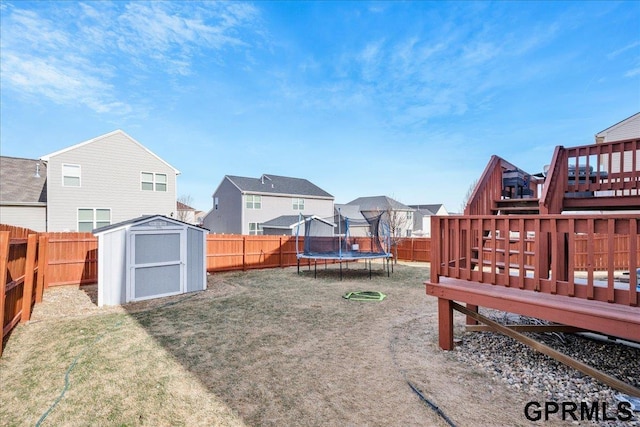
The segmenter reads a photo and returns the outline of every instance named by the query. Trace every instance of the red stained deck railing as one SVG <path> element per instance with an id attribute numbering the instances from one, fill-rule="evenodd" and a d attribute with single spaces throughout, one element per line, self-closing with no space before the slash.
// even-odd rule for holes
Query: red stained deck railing
<path id="1" fill-rule="evenodd" d="M 640 265 L 640 219 L 637 215 L 621 214 L 617 215 L 562 215 L 456 216 L 432 218 L 431 281 L 436 284 L 441 276 L 472 281 L 492 286 L 500 286 L 633 306 L 638 306 L 637 276 L 633 274 Z M 591 241 L 606 239 L 607 245 L 607 257 L 598 256 L 593 245 L 587 245 L 586 268 L 576 257 L 576 246 L 585 239 Z M 616 241 L 622 238 L 628 239 L 628 249 L 626 253 L 615 252 Z M 626 265 L 632 273 L 627 276 L 620 276 L 619 265 Z M 597 281 L 595 271 L 606 271 L 606 279 Z M 628 278 L 629 283 L 620 282 L 619 277 Z M 586 272 L 577 275 L 575 271 L 581 269 Z"/>

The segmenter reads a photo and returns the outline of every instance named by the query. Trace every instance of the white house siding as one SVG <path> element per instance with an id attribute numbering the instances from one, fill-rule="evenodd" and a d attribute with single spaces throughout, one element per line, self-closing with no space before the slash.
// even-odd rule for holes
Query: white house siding
<path id="1" fill-rule="evenodd" d="M 4 204 L 0 206 L 0 223 L 26 228 L 39 232 L 46 232 L 46 205 L 36 206 L 14 205 L 8 205 Z"/>
<path id="2" fill-rule="evenodd" d="M 242 210 L 243 202 L 242 195 L 239 189 L 225 177 L 217 189 L 213 196 L 213 204 L 212 208 L 203 219 L 203 227 L 207 229 L 212 233 L 220 234 L 224 233 L 229 234 L 242 234 Z"/>
<path id="3" fill-rule="evenodd" d="M 315 215 L 321 218 L 327 218 L 331 220 L 333 217 L 333 199 L 322 199 L 300 196 L 264 195 L 263 193 L 262 198 L 261 209 L 245 209 L 244 198 L 242 205 L 244 209 L 244 220 L 242 224 L 242 234 L 249 234 L 249 222 L 263 223 L 282 215 L 295 215 L 299 214 L 308 215 Z M 293 210 L 293 198 L 298 199 L 304 199 L 304 210 Z"/>
<path id="4" fill-rule="evenodd" d="M 599 143 L 604 142 L 621 141 L 631 139 L 640 138 L 640 113 L 635 115 L 601 132 L 596 135 L 596 141 Z"/>
<path id="5" fill-rule="evenodd" d="M 596 143 L 602 143 L 627 140 L 640 138 L 640 113 L 631 117 L 597 134 L 596 139 Z M 613 174 L 635 170 L 640 170 L 640 152 L 636 152 L 636 164 L 634 169 L 633 160 L 633 153 L 627 150 L 621 160 L 620 153 L 613 153 L 611 156 L 611 167 L 609 167 L 609 154 L 600 155 L 600 169 Z M 638 195 L 638 189 L 624 190 L 620 195 Z M 606 196 L 614 195 L 612 191 L 606 191 L 602 192 L 597 192 L 597 195 Z"/>
<path id="6" fill-rule="evenodd" d="M 48 206 L 47 218 L 49 231 L 76 231 L 78 227 L 78 208 L 111 209 L 111 224 L 144 215 L 157 214 L 176 217 L 176 170 L 148 151 L 121 131 L 117 131 L 86 143 L 51 155 L 48 161 L 47 176 Z M 167 192 L 141 190 L 141 172 L 161 173 L 167 175 Z M 80 165 L 81 182 L 80 187 L 63 187 L 62 182 L 62 164 Z"/>

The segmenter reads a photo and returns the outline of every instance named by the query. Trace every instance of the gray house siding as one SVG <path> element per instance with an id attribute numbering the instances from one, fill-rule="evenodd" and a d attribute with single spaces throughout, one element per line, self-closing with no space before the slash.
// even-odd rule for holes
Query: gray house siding
<path id="1" fill-rule="evenodd" d="M 242 226 L 242 234 L 249 234 L 249 222 L 263 223 L 282 215 L 293 215 L 301 213 L 306 216 L 312 214 L 324 218 L 332 219 L 333 215 L 333 200 L 313 199 L 303 196 L 282 196 L 262 195 L 261 209 L 244 209 L 245 217 Z M 293 199 L 304 199 L 304 210 L 293 210 Z M 243 197 L 243 207 L 245 206 Z"/>
<path id="2" fill-rule="evenodd" d="M 121 131 L 117 131 L 42 158 L 48 162 L 47 173 L 48 199 L 47 219 L 49 231 L 78 231 L 78 208 L 109 209 L 111 214 L 110 223 L 115 223 L 143 215 L 156 214 L 171 216 L 176 214 L 176 179 L 177 171 Z M 167 175 L 166 191 L 150 191 L 141 189 L 141 172 Z M 63 185 L 63 164 L 80 166 L 80 187 L 75 187 Z"/>
<path id="3" fill-rule="evenodd" d="M 242 210 L 244 201 L 240 190 L 225 177 L 219 186 L 213 196 L 213 204 L 212 208 L 203 219 L 203 227 L 207 229 L 212 233 L 220 234 L 224 233 L 231 234 L 242 234 Z"/>
<path id="4" fill-rule="evenodd" d="M 305 180 L 283 177 L 277 177 L 273 180 L 267 178 L 263 180 L 243 177 L 226 176 L 213 194 L 213 207 L 203 219 L 203 227 L 207 228 L 211 233 L 250 234 L 249 223 L 262 224 L 284 215 L 315 215 L 325 218 L 333 218 L 333 197 L 319 188 Z M 300 186 L 302 190 L 307 189 L 318 192 L 322 192 L 322 195 L 290 194 L 284 192 L 282 184 L 291 184 Z M 260 196 L 260 208 L 246 208 L 247 197 Z M 294 200 L 304 199 L 304 206 L 302 210 L 294 209 Z M 267 233 L 283 234 L 282 230 L 268 230 Z M 248 190 L 240 185 L 248 186 Z M 272 186 L 272 181 L 277 183 Z M 289 190 L 294 188 L 285 188 Z"/>
<path id="5" fill-rule="evenodd" d="M 46 232 L 46 205 L 38 206 L 11 205 L 7 204 L 0 204 L 0 223 L 26 228 L 39 232 Z"/>

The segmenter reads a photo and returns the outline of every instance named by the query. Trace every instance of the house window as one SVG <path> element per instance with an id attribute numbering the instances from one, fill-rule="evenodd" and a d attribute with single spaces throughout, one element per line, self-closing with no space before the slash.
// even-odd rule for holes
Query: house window
<path id="1" fill-rule="evenodd" d="M 93 208 L 80 208 L 78 211 L 78 232 L 91 232 L 93 229 L 105 226 L 111 224 L 111 209 Z"/>
<path id="2" fill-rule="evenodd" d="M 413 219 L 413 212 L 409 211 L 407 211 L 407 219 L 408 221 L 412 221 Z"/>
<path id="3" fill-rule="evenodd" d="M 63 186 L 68 187 L 80 187 L 81 183 L 81 169 L 80 165 L 64 164 L 62 166 L 63 182 Z"/>
<path id="4" fill-rule="evenodd" d="M 249 235 L 262 235 L 263 233 L 262 224 L 253 222 L 249 222 Z"/>
<path id="5" fill-rule="evenodd" d="M 141 189 L 145 191 L 150 191 L 167 192 L 167 175 L 163 174 L 146 172 L 141 172 Z"/>
<path id="6" fill-rule="evenodd" d="M 259 195 L 246 195 L 246 208 L 249 209 L 261 209 L 261 196 Z"/>
<path id="7" fill-rule="evenodd" d="M 304 210 L 304 199 L 300 198 L 294 198 L 293 201 L 293 210 Z"/>
<path id="8" fill-rule="evenodd" d="M 408 229 L 406 231 L 406 237 L 411 237 L 412 233 L 412 230 Z"/>

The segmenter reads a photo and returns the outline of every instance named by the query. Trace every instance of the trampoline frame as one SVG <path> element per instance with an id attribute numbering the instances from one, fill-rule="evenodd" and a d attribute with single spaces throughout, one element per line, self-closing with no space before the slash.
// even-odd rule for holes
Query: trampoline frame
<path id="1" fill-rule="evenodd" d="M 365 260 L 366 265 L 368 260 L 369 278 L 372 279 L 372 265 L 371 260 L 376 259 L 382 259 L 384 268 L 384 260 L 386 260 L 387 277 L 390 277 L 390 272 L 393 272 L 393 263 L 389 263 L 393 255 L 389 252 L 385 252 L 381 253 L 377 252 L 342 251 L 342 236 L 340 228 L 340 223 L 338 220 L 338 233 L 336 237 L 338 238 L 338 251 L 311 253 L 300 253 L 298 241 L 300 224 L 302 223 L 302 214 L 300 218 L 296 232 L 296 243 L 297 271 L 300 275 L 300 259 L 309 259 L 309 271 L 311 267 L 311 260 L 314 260 L 314 278 L 317 278 L 317 264 L 318 260 L 325 260 L 325 270 L 327 267 L 327 261 L 338 261 L 340 265 L 340 281 L 343 277 L 342 263 L 346 262 L 348 270 L 348 261 L 354 261 Z M 348 231 L 348 218 L 345 218 L 346 225 L 345 230 L 345 239 L 347 239 Z M 304 222 L 308 221 L 305 217 Z M 314 219 L 311 216 L 309 220 Z M 340 209 L 338 211 L 340 215 Z"/>

